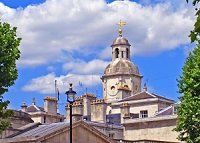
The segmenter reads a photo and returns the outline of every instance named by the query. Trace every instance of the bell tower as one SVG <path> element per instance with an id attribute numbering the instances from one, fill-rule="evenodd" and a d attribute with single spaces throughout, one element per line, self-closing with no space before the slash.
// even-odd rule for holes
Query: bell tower
<path id="1" fill-rule="evenodd" d="M 103 89 L 103 95 L 105 102 L 109 103 L 112 102 L 116 102 L 133 94 L 137 93 L 141 91 L 141 81 L 142 77 L 139 72 L 138 68 L 135 64 L 131 62 L 130 52 L 130 48 L 131 46 L 128 41 L 127 39 L 122 36 L 122 28 L 126 23 L 121 21 L 117 24 L 119 25 L 118 36 L 113 42 L 111 46 L 112 48 L 112 62 L 107 66 L 101 79 L 102 79 Z"/>

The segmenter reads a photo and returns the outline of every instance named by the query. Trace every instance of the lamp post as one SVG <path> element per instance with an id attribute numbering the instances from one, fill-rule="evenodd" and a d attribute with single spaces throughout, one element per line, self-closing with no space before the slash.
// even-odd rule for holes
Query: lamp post
<path id="1" fill-rule="evenodd" d="M 70 83 L 69 86 L 70 86 L 68 92 L 67 90 L 65 94 L 67 95 L 67 101 L 69 102 L 70 108 L 70 143 L 72 143 L 72 105 L 75 100 L 75 96 L 76 92 L 74 91 L 73 91 L 72 87 L 72 83 Z"/>

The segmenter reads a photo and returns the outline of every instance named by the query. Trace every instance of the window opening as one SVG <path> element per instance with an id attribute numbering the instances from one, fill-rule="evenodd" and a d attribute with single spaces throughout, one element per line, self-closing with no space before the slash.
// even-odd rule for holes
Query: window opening
<path id="1" fill-rule="evenodd" d="M 46 116 L 44 116 L 44 123 L 46 123 Z"/>
<path id="2" fill-rule="evenodd" d="M 115 50 L 115 57 L 118 58 L 119 56 L 119 49 L 117 47 Z"/>
<path id="3" fill-rule="evenodd" d="M 148 111 L 147 110 L 144 110 L 140 111 L 140 117 L 143 118 L 147 118 L 148 116 Z"/>
<path id="4" fill-rule="evenodd" d="M 128 60 L 129 57 L 129 51 L 127 47 L 126 52 L 126 56 Z"/>

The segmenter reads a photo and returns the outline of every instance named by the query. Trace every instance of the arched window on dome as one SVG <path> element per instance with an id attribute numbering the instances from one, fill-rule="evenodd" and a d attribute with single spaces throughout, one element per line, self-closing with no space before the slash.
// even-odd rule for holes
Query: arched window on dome
<path id="1" fill-rule="evenodd" d="M 126 50 L 126 58 L 129 59 L 129 51 L 127 47 Z"/>
<path id="2" fill-rule="evenodd" d="M 117 47 L 115 50 L 115 58 L 119 58 L 119 49 Z"/>

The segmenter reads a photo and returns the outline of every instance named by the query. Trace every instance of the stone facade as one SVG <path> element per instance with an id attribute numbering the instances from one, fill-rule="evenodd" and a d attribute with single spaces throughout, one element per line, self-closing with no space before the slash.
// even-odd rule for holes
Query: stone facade
<path id="1" fill-rule="evenodd" d="M 172 130 L 176 125 L 176 103 L 172 100 L 149 92 L 146 83 L 142 91 L 141 84 L 142 77 L 137 66 L 137 65 L 131 62 L 130 51 L 130 45 L 127 39 L 122 36 L 121 32 L 119 36 L 114 40 L 112 46 L 112 61 L 106 68 L 102 77 L 103 93 L 103 99 L 98 99 L 94 94 L 88 93 L 77 97 L 72 105 L 73 133 L 73 142 L 78 143 L 82 142 L 87 143 L 93 142 L 98 143 L 102 142 L 103 143 L 117 142 L 122 143 L 173 143 L 178 142 L 177 137 L 178 134 Z M 28 107 L 24 103 L 22 106 L 22 111 L 29 113 L 34 122 L 46 123 L 43 126 L 38 127 L 38 132 L 48 123 L 52 123 L 48 125 L 52 129 L 48 135 L 41 137 L 43 139 L 33 137 L 29 139 L 23 139 L 24 133 L 16 138 L 25 142 L 44 142 L 55 143 L 68 142 L 68 138 L 69 134 L 67 126 L 70 117 L 69 108 L 69 104 L 66 105 L 66 123 L 67 124 L 62 124 L 63 116 L 57 113 L 57 99 L 50 97 L 46 97 L 44 100 L 44 108 L 38 107 L 34 100 L 32 105 Z M 62 123 L 55 124 L 55 122 L 60 122 Z M 66 129 L 62 127 L 66 125 Z"/>
<path id="2" fill-rule="evenodd" d="M 112 61 L 106 68 L 102 77 L 103 91 L 103 99 L 98 99 L 93 95 L 91 99 L 84 100 L 85 95 L 78 97 L 73 105 L 73 117 L 76 116 L 76 122 L 78 118 L 79 119 L 84 119 L 88 121 L 108 124 L 119 125 L 124 125 L 123 136 L 123 140 L 153 140 L 171 142 L 177 142 L 177 134 L 171 130 L 176 126 L 176 116 L 171 117 L 169 116 L 173 115 L 172 112 L 162 112 L 176 103 L 169 99 L 149 92 L 146 83 L 143 90 L 141 88 L 141 84 L 142 76 L 140 75 L 138 67 L 130 61 L 130 45 L 127 39 L 121 35 L 116 38 L 111 46 L 112 48 Z M 69 121 L 69 109 L 67 109 L 67 121 Z M 165 113 L 165 117 L 161 116 Z"/>
<path id="3" fill-rule="evenodd" d="M 148 119 L 129 120 L 131 119 L 125 121 L 125 123 L 123 124 L 125 127 L 124 134 L 125 140 L 145 140 L 143 139 L 150 140 L 154 140 L 170 142 L 178 142 L 178 140 L 176 139 L 178 135 L 175 131 L 171 131 L 175 128 L 176 124 L 176 115 L 172 116 L 156 117 Z"/>

